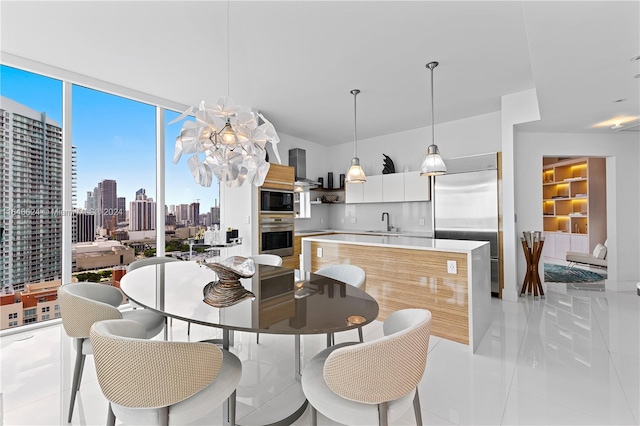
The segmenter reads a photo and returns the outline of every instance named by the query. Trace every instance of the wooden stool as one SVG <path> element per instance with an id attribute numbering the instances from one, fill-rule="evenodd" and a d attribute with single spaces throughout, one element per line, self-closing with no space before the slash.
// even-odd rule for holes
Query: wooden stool
<path id="1" fill-rule="evenodd" d="M 533 293 L 534 297 L 545 297 L 544 292 L 539 274 L 538 266 L 544 243 L 544 238 L 532 241 L 532 247 L 529 247 L 525 238 L 521 238 L 521 241 L 527 265 L 527 270 L 523 282 L 520 296 L 524 296 L 525 292 L 529 294 Z"/>

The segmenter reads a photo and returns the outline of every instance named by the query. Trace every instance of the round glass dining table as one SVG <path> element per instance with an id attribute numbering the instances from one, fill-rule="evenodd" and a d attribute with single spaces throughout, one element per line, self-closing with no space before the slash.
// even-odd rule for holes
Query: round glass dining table
<path id="1" fill-rule="evenodd" d="M 126 273 L 120 282 L 120 287 L 126 297 L 137 304 L 172 318 L 222 329 L 222 346 L 227 350 L 232 343 L 232 331 L 258 332 L 262 334 L 289 334 L 295 336 L 295 380 L 299 382 L 301 373 L 300 334 L 328 334 L 357 328 L 374 321 L 378 315 L 378 303 L 365 292 L 338 280 L 311 273 L 307 273 L 287 268 L 256 264 L 256 272 L 251 278 L 241 279 L 241 284 L 255 295 L 255 299 L 242 301 L 232 306 L 220 308 L 212 307 L 204 302 L 203 288 L 209 283 L 217 280 L 217 274 L 206 266 L 190 261 L 145 266 Z M 304 404 L 292 413 L 285 413 L 283 419 L 269 424 L 289 424 L 303 412 L 306 405 L 306 399 Z"/>

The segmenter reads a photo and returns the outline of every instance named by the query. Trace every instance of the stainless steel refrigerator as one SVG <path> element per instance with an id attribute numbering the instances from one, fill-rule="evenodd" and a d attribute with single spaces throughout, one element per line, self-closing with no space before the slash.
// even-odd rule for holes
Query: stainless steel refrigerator
<path id="1" fill-rule="evenodd" d="M 433 205 L 434 231 L 435 238 L 448 239 L 486 241 L 490 242 L 491 264 L 491 289 L 492 295 L 498 297 L 502 273 L 500 260 L 501 254 L 501 234 L 499 229 L 501 210 L 499 192 L 499 153 L 491 153 L 466 157 L 462 157 L 445 160 L 447 168 L 447 174 L 434 177 L 434 192 L 432 200 Z"/>

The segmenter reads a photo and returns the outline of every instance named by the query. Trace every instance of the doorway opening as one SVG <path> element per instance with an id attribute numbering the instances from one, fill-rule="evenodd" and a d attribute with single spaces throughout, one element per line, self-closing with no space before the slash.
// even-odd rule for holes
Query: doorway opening
<path id="1" fill-rule="evenodd" d="M 561 275 L 571 282 L 579 282 L 584 270 L 593 272 L 606 278 L 607 264 L 607 208 L 606 185 L 606 159 L 601 157 L 543 157 L 542 174 L 542 192 L 543 228 L 545 240 L 543 251 L 545 270 L 558 272 L 559 267 L 563 267 L 566 273 Z"/>

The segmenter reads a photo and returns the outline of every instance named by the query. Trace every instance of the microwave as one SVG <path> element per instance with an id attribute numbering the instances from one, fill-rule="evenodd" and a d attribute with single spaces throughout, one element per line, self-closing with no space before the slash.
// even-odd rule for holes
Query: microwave
<path id="1" fill-rule="evenodd" d="M 260 211 L 264 213 L 294 213 L 294 195 L 293 191 L 269 190 L 264 189 L 260 191 Z"/>

